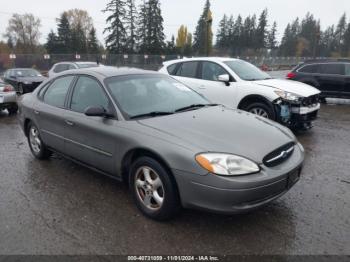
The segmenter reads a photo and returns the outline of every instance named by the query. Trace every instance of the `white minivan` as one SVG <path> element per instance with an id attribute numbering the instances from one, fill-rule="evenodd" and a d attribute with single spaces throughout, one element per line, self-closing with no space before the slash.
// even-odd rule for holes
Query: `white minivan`
<path id="1" fill-rule="evenodd" d="M 301 83 L 293 81 L 281 79 L 273 79 L 271 76 L 249 63 L 239 59 L 210 57 L 208 58 L 188 58 L 164 62 L 164 66 L 159 71 L 172 76 L 206 97 L 212 102 L 225 105 L 232 108 L 237 108 L 274 120 L 294 129 L 311 129 L 312 123 L 317 117 L 318 112 L 320 108 L 319 97 L 320 91 L 314 87 Z"/>

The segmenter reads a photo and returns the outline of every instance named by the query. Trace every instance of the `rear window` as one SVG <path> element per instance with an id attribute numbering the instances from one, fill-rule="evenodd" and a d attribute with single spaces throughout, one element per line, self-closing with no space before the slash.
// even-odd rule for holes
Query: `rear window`
<path id="1" fill-rule="evenodd" d="M 179 69 L 176 74 L 178 76 L 193 78 L 196 78 L 197 74 L 197 68 L 199 63 L 197 62 L 184 62 L 186 63 L 182 63 L 181 67 Z"/>
<path id="2" fill-rule="evenodd" d="M 175 75 L 178 64 L 174 64 L 167 67 L 168 74 L 169 73 L 171 75 Z"/>
<path id="3" fill-rule="evenodd" d="M 350 64 L 345 64 L 345 74 L 346 76 L 350 76 Z"/>
<path id="4" fill-rule="evenodd" d="M 318 69 L 319 65 L 315 64 L 313 65 L 309 65 L 303 66 L 300 70 L 299 68 L 298 72 L 305 73 L 317 73 L 318 71 Z"/>
<path id="5" fill-rule="evenodd" d="M 74 78 L 74 76 L 65 76 L 67 77 L 62 77 L 57 79 L 49 86 L 44 95 L 43 101 L 48 104 L 57 107 L 63 108 L 64 106 L 66 97 L 70 86 L 72 81 Z"/>
<path id="6" fill-rule="evenodd" d="M 320 65 L 320 72 L 321 74 L 338 75 L 344 75 L 345 73 L 345 65 L 343 64 L 339 64 L 335 63 L 333 64 L 324 64 Z"/>

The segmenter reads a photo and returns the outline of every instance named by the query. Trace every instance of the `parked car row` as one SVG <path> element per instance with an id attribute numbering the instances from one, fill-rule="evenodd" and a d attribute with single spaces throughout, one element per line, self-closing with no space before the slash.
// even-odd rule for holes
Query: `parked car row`
<path id="1" fill-rule="evenodd" d="M 276 80 L 249 63 L 237 59 L 223 58 L 192 58 L 166 62 L 159 72 L 90 65 L 85 68 L 66 70 L 45 80 L 30 94 L 19 97 L 19 119 L 33 155 L 39 159 L 47 159 L 55 152 L 96 171 L 128 184 L 136 205 L 143 214 L 153 219 L 162 220 L 172 218 L 182 207 L 194 208 L 227 214 L 241 213 L 256 209 L 280 197 L 298 182 L 301 174 L 304 157 L 304 149 L 288 127 L 299 129 L 309 129 L 316 118 L 320 105 L 319 101 L 320 91 L 311 85 L 285 80 Z"/>

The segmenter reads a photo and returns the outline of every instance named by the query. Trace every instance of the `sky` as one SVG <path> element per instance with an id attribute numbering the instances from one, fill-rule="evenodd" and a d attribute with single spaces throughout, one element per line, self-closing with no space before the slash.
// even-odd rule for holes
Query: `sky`
<path id="1" fill-rule="evenodd" d="M 213 26 L 213 30 L 215 34 L 219 22 L 224 14 L 237 16 L 239 13 L 244 17 L 255 13 L 259 15 L 264 8 L 268 8 L 269 14 L 269 23 L 272 24 L 275 20 L 278 25 L 278 38 L 280 39 L 287 24 L 297 17 L 304 17 L 307 12 L 311 12 L 316 18 L 321 20 L 321 25 L 322 29 L 330 25 L 337 23 L 341 15 L 346 12 L 350 20 L 350 0 L 211 0 L 212 10 L 214 19 Z M 104 42 L 103 30 L 106 26 L 105 21 L 107 14 L 101 12 L 105 7 L 109 0 L 60 0 L 56 1 L 48 0 L 0 0 L 0 39 L 5 32 L 8 20 L 13 13 L 31 13 L 40 18 L 42 24 L 40 41 L 44 43 L 48 34 L 51 29 L 56 29 L 56 18 L 65 10 L 76 8 L 87 10 L 90 15 L 93 19 L 98 35 L 99 41 Z M 160 0 L 164 22 L 165 34 L 168 39 L 177 34 L 177 30 L 182 23 L 187 26 L 190 32 L 194 31 L 199 17 L 202 12 L 205 0 Z M 135 0 L 138 5 L 143 0 Z"/>

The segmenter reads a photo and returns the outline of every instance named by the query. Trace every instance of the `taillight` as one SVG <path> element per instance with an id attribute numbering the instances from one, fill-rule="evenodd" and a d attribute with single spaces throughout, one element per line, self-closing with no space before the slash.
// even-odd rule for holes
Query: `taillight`
<path id="1" fill-rule="evenodd" d="M 292 72 L 291 72 L 287 74 L 287 79 L 292 79 L 296 77 L 296 74 Z"/>
<path id="2" fill-rule="evenodd" d="M 3 88 L 3 92 L 10 92 L 14 90 L 12 86 L 8 85 Z"/>

